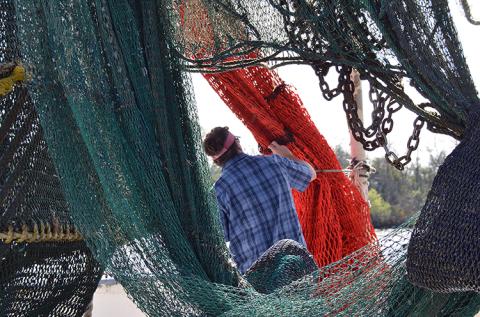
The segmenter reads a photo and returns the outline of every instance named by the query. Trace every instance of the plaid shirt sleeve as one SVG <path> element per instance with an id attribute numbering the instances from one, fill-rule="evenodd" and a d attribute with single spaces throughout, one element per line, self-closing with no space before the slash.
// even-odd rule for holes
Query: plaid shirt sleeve
<path id="1" fill-rule="evenodd" d="M 280 166 L 287 176 L 287 178 L 291 187 L 296 189 L 301 192 L 305 190 L 310 182 L 312 177 L 312 172 L 309 167 L 305 162 L 292 160 L 278 155 L 271 155 L 274 159 Z"/>

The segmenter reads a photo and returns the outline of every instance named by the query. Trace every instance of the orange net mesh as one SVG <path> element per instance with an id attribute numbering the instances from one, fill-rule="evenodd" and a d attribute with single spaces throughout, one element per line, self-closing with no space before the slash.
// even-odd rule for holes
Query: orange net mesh
<path id="1" fill-rule="evenodd" d="M 209 83 L 228 106 L 253 134 L 260 146 L 266 148 L 274 140 L 284 138 L 286 134 L 292 134 L 295 140 L 287 146 L 297 157 L 309 161 L 318 169 L 342 169 L 333 151 L 313 123 L 299 96 L 281 80 L 277 73 L 267 68 L 256 66 L 222 73 L 204 74 Z M 308 248 L 313 255 L 317 265 L 324 266 L 340 259 L 376 239 L 369 212 L 368 206 L 357 189 L 343 173 L 319 173 L 316 179 L 304 193 L 294 192 L 295 204 Z M 237 31 L 225 33 L 237 39 L 245 37 L 245 29 L 232 21 L 229 17 L 214 11 L 209 11 L 201 0 L 186 0 L 179 3 L 178 10 L 182 27 L 182 35 L 187 53 L 198 58 L 209 57 L 209 51 L 215 47 L 222 47 L 229 40 L 218 34 L 214 34 L 212 19 L 226 28 Z M 239 54 L 232 58 L 248 59 L 259 57 L 255 51 L 245 55 Z M 213 41 L 214 35 L 221 40 Z"/>
<path id="2" fill-rule="evenodd" d="M 209 83 L 228 106 L 253 134 L 260 146 L 265 149 L 274 140 L 285 138 L 286 133 L 293 135 L 294 141 L 288 144 L 289 149 L 299 158 L 311 162 L 316 169 L 342 169 L 335 154 L 313 123 L 299 96 L 283 82 L 277 73 L 265 67 L 249 67 L 249 68 L 214 74 L 203 74 Z M 358 190 L 342 172 L 336 173 L 318 173 L 317 178 L 304 193 L 294 192 L 295 204 L 308 248 L 313 255 L 318 266 L 323 266 L 338 260 L 373 241 L 376 237 L 370 219 L 369 208 Z"/>

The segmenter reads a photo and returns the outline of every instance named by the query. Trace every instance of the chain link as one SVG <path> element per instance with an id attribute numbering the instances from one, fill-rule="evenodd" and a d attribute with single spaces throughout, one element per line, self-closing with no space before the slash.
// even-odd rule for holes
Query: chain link
<path id="1" fill-rule="evenodd" d="M 343 108 L 346 114 L 348 125 L 355 140 L 361 143 L 364 149 L 368 151 L 372 151 L 380 147 L 384 147 L 386 160 L 397 169 L 402 170 L 411 160 L 411 155 L 418 147 L 420 140 L 420 133 L 426 121 L 419 115 L 414 121 L 414 127 L 411 135 L 407 143 L 407 150 L 405 155 L 399 156 L 390 149 L 387 139 L 387 135 L 392 131 L 394 126 L 393 115 L 402 108 L 402 105 L 382 91 L 370 85 L 369 98 L 373 106 L 371 125 L 365 128 L 362 121 L 358 115 L 358 106 L 354 98 L 354 92 L 355 88 L 354 83 L 351 78 L 352 67 L 344 65 L 334 66 L 339 74 L 338 84 L 336 88 L 331 90 L 325 78 L 333 64 L 326 62 L 320 62 L 312 66 L 320 82 L 319 86 L 325 99 L 330 101 L 342 93 L 344 97 L 343 102 Z"/>
<path id="2" fill-rule="evenodd" d="M 426 121 L 420 117 L 415 119 L 413 132 L 408 141 L 406 154 L 400 157 L 391 150 L 387 141 L 387 135 L 392 132 L 394 126 L 393 115 L 402 108 L 402 104 L 398 102 L 390 95 L 370 84 L 369 97 L 374 109 L 371 114 L 372 123 L 366 128 L 358 115 L 358 107 L 354 97 L 355 85 L 351 78 L 353 67 L 345 65 L 336 65 L 329 61 L 316 61 L 312 66 L 319 80 L 319 84 L 323 97 L 329 101 L 343 93 L 344 98 L 342 103 L 350 130 L 355 140 L 361 143 L 365 150 L 371 151 L 383 146 L 387 161 L 401 171 L 411 160 L 411 154 L 418 148 L 420 131 Z M 287 28 L 292 45 L 304 51 L 320 52 L 325 50 L 319 36 L 313 34 L 309 24 L 292 14 L 284 17 Z M 326 79 L 327 75 L 333 66 L 339 75 L 337 87 L 331 88 Z M 295 12 L 301 5 L 299 0 L 289 1 L 281 0 L 279 4 L 287 10 Z M 371 37 L 372 46 L 383 47 L 384 41 Z M 349 41 L 339 44 L 346 51 L 351 51 Z M 401 80 L 394 80 L 389 84 L 394 84 L 401 88 Z M 429 124 L 428 129 L 439 128 Z M 348 33 L 348 28 L 339 33 Z M 311 8 L 316 9 L 314 1 Z M 356 18 L 365 18 L 361 14 Z M 361 23 L 362 27 L 368 23 Z M 369 33 L 367 28 L 364 33 Z"/>

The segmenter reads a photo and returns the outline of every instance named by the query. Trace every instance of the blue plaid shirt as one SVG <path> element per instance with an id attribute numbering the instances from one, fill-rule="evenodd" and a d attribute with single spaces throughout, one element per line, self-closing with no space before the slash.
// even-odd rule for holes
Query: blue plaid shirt
<path id="1" fill-rule="evenodd" d="M 268 249 L 276 242 L 282 239 L 291 239 L 305 245 L 305 242 L 294 204 L 291 189 L 294 188 L 300 191 L 304 191 L 311 180 L 312 174 L 310 169 L 305 163 L 291 160 L 277 155 L 265 156 L 251 156 L 242 153 L 227 161 L 222 171 L 221 177 L 215 184 L 215 188 L 226 241 L 230 241 L 230 251 L 239 269 L 242 274 Z"/>

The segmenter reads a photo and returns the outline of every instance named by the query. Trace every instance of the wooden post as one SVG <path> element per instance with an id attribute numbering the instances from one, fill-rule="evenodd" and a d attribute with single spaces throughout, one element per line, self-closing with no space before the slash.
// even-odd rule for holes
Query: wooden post
<path id="1" fill-rule="evenodd" d="M 357 187 L 365 200 L 368 202 L 368 177 L 370 173 L 370 168 L 366 164 L 366 153 L 361 143 L 355 140 L 350 130 L 350 147 L 351 163 L 350 168 L 353 170 L 350 174 L 350 179 Z M 354 98 L 357 104 L 357 111 L 359 119 L 363 122 L 363 109 L 362 92 L 360 76 L 357 70 L 353 70 L 351 77 L 355 87 L 354 94 Z"/>

